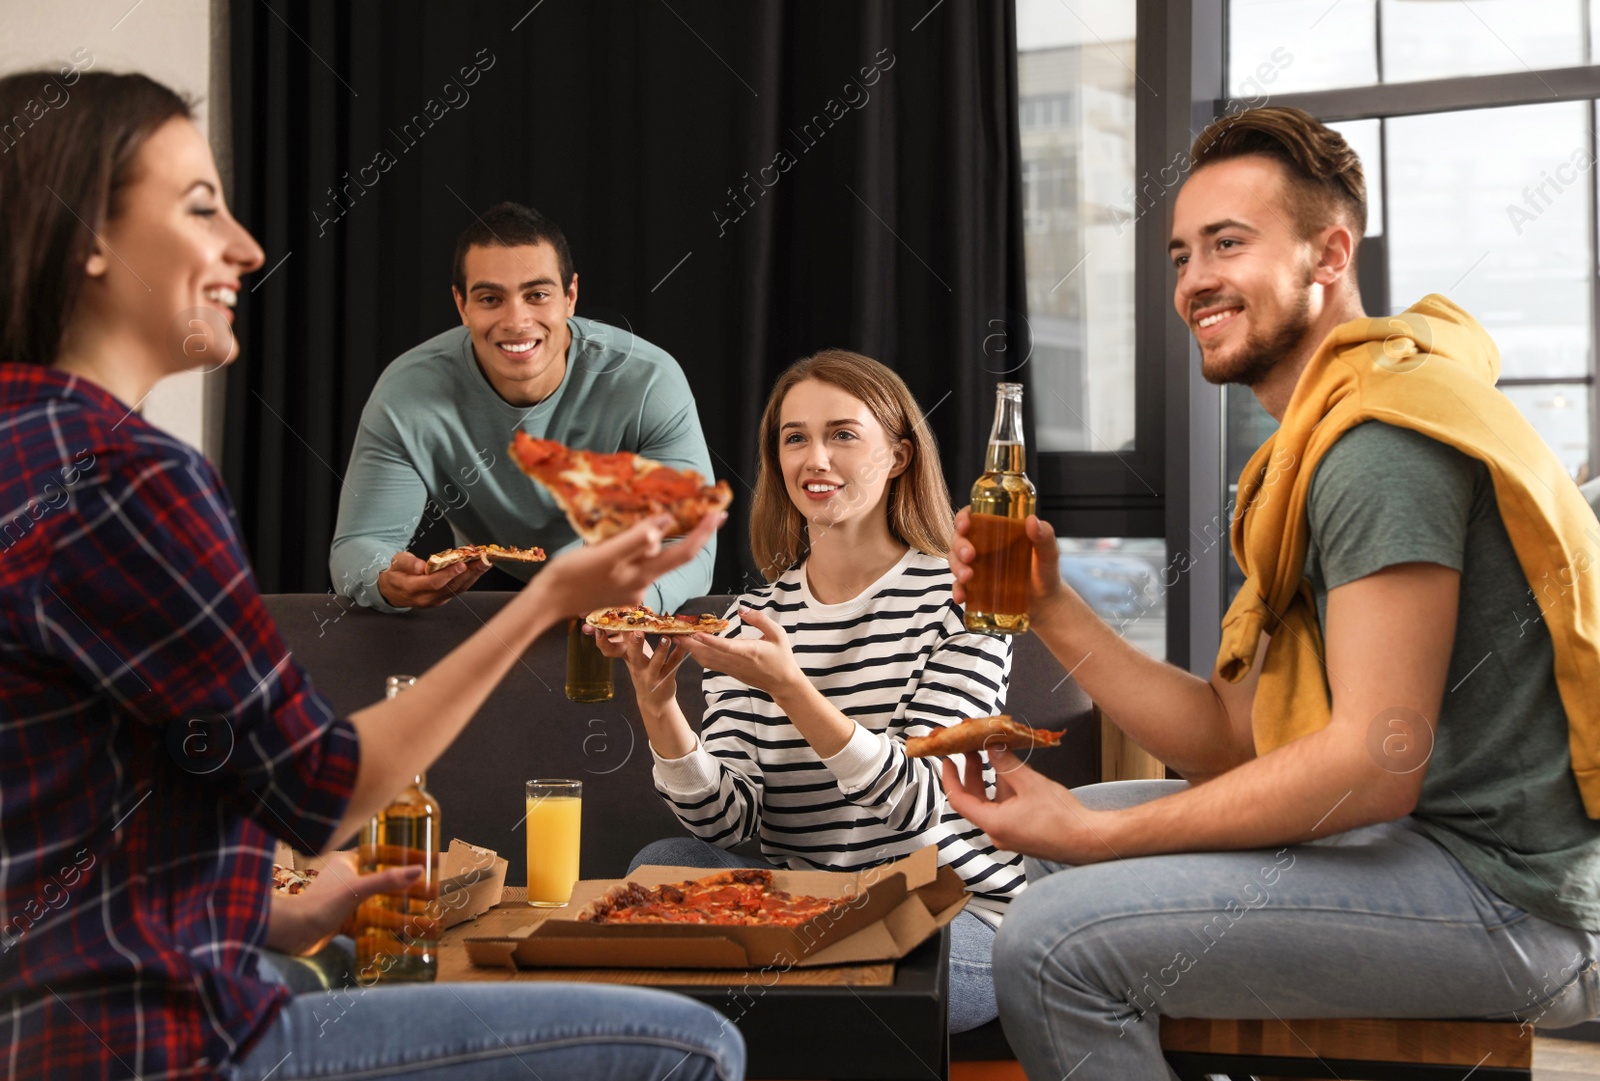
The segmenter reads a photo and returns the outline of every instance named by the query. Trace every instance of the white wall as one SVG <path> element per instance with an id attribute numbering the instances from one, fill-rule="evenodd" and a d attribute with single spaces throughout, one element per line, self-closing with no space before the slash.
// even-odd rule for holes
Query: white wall
<path id="1" fill-rule="evenodd" d="M 217 142 L 208 119 L 212 66 L 212 0 L 73 0 L 71 4 L 41 3 L 36 0 L 0 0 L 0 74 L 37 67 L 60 68 L 82 47 L 93 58 L 92 71 L 141 72 L 198 101 L 197 118 L 201 130 Z M 142 412 L 147 419 L 217 459 L 217 424 L 208 435 L 207 423 L 223 376 L 220 372 L 213 375 L 184 374 L 163 380 L 146 400 Z"/>

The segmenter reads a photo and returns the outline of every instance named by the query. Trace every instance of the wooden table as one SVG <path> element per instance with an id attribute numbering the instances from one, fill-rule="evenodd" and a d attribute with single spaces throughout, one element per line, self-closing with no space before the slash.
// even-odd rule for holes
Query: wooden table
<path id="1" fill-rule="evenodd" d="M 526 906 L 524 889 L 506 888 L 503 903 L 478 918 L 445 931 L 441 944 L 439 980 L 478 982 L 605 982 L 657 986 L 680 993 L 718 1009 L 739 1028 L 747 1043 L 747 1076 L 777 1080 L 806 1078 L 942 1080 L 948 1076 L 948 927 L 897 963 L 840 966 L 780 971 L 624 969 L 499 969 L 476 967 L 467 959 L 463 943 L 467 937 L 498 936 L 536 923 L 550 913 Z"/>

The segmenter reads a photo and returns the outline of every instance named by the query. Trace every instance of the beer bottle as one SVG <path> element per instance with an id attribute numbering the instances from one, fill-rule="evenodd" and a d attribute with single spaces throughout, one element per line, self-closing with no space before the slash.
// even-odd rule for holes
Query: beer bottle
<path id="1" fill-rule="evenodd" d="M 425 788 L 425 776 L 420 774 L 362 830 L 358 855 L 362 873 L 420 864 L 424 873 L 402 893 L 378 895 L 363 900 L 355 915 L 358 977 L 362 984 L 435 981 L 437 975 L 442 912 L 439 903 L 440 804 Z M 416 683 L 414 676 L 389 676 L 386 685 L 386 698 L 393 698 Z"/>
<path id="2" fill-rule="evenodd" d="M 1023 386 L 1014 382 L 997 385 L 995 418 L 986 454 L 984 471 L 971 490 L 971 520 L 968 537 L 975 550 L 972 579 L 965 585 L 965 623 L 968 630 L 1018 635 L 1028 629 L 1028 590 L 1031 573 L 1032 545 L 1025 533 L 1025 519 L 1036 511 L 1036 490 L 1026 474 L 1021 405 Z"/>

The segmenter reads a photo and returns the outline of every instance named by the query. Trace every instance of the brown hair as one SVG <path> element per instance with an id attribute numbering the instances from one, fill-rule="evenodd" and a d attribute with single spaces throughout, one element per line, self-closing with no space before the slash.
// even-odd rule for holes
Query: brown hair
<path id="1" fill-rule="evenodd" d="M 62 68 L 63 75 L 49 70 L 26 71 L 0 78 L 0 361 L 51 365 L 82 290 L 94 237 L 118 211 L 120 194 L 135 179 L 133 163 L 145 140 L 171 118 L 193 118 L 190 103 L 163 85 L 139 74 L 119 75 Z"/>
<path id="2" fill-rule="evenodd" d="M 770 582 L 809 557 L 810 547 L 808 523 L 788 496 L 777 457 L 781 406 L 789 391 L 799 383 L 814 379 L 837 387 L 864 403 L 884 430 L 891 445 L 906 439 L 912 445 L 907 466 L 888 486 L 888 523 L 891 534 L 902 543 L 928 554 L 942 556 L 948 553 L 954 515 L 947 487 L 944 482 L 936 442 L 912 393 L 894 371 L 862 354 L 832 348 L 795 362 L 781 374 L 769 397 L 759 425 L 760 464 L 750 520 L 751 547 L 756 565 Z"/>
<path id="3" fill-rule="evenodd" d="M 1361 161 L 1342 136 L 1300 109 L 1289 107 L 1263 107 L 1216 119 L 1196 137 L 1191 153 L 1194 169 L 1245 156 L 1258 155 L 1271 158 L 1284 166 L 1295 222 L 1304 233 L 1314 233 L 1337 221 L 1350 228 L 1358 245 L 1367 225 L 1366 185 Z"/>

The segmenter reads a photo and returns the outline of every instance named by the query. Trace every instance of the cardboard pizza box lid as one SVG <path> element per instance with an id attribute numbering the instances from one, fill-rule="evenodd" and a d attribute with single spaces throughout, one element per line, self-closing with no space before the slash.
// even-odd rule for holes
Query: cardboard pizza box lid
<path id="1" fill-rule="evenodd" d="M 440 903 L 442 910 L 443 927 L 447 929 L 472 919 L 494 908 L 502 901 L 509 864 L 493 850 L 473 845 L 458 839 L 452 839 L 442 858 L 441 868 Z"/>
<path id="2" fill-rule="evenodd" d="M 580 880 L 569 905 L 510 935 L 466 939 L 468 957 L 477 965 L 517 968 L 566 967 L 638 967 L 744 969 L 773 966 L 802 967 L 897 960 L 953 919 L 968 900 L 964 884 L 954 869 L 938 867 L 936 846 L 928 846 L 894 863 L 854 873 L 774 870 L 774 885 L 791 893 L 852 899 L 797 927 L 593 924 L 577 918 L 590 903 L 621 882 L 617 880 Z M 636 869 L 627 879 L 648 886 L 700 878 L 714 872 L 705 868 L 649 866 Z"/>

